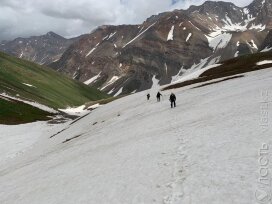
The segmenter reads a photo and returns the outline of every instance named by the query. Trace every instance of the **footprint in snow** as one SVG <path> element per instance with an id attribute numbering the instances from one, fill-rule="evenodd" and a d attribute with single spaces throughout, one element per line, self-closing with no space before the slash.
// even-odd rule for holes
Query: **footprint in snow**
<path id="1" fill-rule="evenodd" d="M 163 199 L 163 203 L 166 204 L 180 204 L 179 200 L 180 201 L 182 199 L 183 195 L 182 193 L 173 193 L 171 196 L 167 196 Z"/>

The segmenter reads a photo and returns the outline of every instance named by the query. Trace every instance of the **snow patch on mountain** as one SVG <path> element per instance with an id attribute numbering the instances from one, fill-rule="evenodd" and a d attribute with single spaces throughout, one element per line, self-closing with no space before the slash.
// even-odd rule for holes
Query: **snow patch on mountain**
<path id="1" fill-rule="evenodd" d="M 106 83 L 107 84 L 100 89 L 101 90 L 102 90 L 109 86 L 110 85 L 116 82 L 120 77 L 118 76 L 114 76 Z"/>
<path id="2" fill-rule="evenodd" d="M 192 33 L 189 33 L 186 39 L 186 42 L 189 41 L 190 37 L 191 39 Z"/>
<path id="3" fill-rule="evenodd" d="M 114 88 L 108 92 L 108 94 L 112 94 L 114 92 L 115 88 Z"/>
<path id="4" fill-rule="evenodd" d="M 238 23 L 233 23 L 230 17 L 226 14 L 224 19 L 222 19 L 222 20 L 224 24 L 222 27 L 218 27 L 218 25 L 214 30 L 213 28 L 213 32 L 222 32 L 220 33 L 227 32 L 234 32 L 239 31 L 243 32 L 244 31 L 256 29 L 257 30 L 262 31 L 267 27 L 264 25 L 260 25 L 262 24 L 256 25 L 253 23 L 251 24 L 251 22 L 255 20 L 256 18 L 251 15 L 249 10 L 246 8 L 245 7 L 242 11 L 246 19 L 243 20 L 245 21 Z M 252 25 L 249 27 L 250 24 Z"/>
<path id="5" fill-rule="evenodd" d="M 65 109 L 59 109 L 59 111 L 61 111 L 69 115 L 78 116 L 83 116 L 87 114 L 92 110 L 97 108 L 101 106 L 98 102 L 97 104 L 95 104 L 91 106 L 87 107 L 84 105 L 83 105 L 76 107 L 68 107 Z"/>
<path id="6" fill-rule="evenodd" d="M 157 79 L 156 78 L 155 74 L 152 78 L 152 85 L 151 90 L 157 91 L 158 89 L 159 91 L 160 85 L 159 84 L 159 80 Z"/>
<path id="7" fill-rule="evenodd" d="M 210 35 L 205 35 L 209 43 L 209 45 L 214 51 L 218 49 L 225 48 L 228 44 L 232 37 L 232 34 L 228 33 L 223 33 L 223 35 L 220 31 L 216 31 L 209 34 Z"/>
<path id="8" fill-rule="evenodd" d="M 86 55 L 86 57 L 87 57 L 94 52 L 99 45 L 101 43 L 97 43 L 99 44 L 95 44 L 97 45 L 89 51 Z"/>
<path id="9" fill-rule="evenodd" d="M 190 68 L 186 70 L 182 68 L 178 74 L 172 78 L 171 84 L 177 81 L 183 80 L 185 78 L 190 75 L 190 76 L 194 76 L 193 73 L 197 73 L 204 68 L 210 68 L 214 65 L 215 66 L 220 66 L 217 64 L 220 60 L 221 56 L 219 56 L 214 58 L 208 57 L 204 59 L 201 59 L 199 63 L 197 64 L 194 63 Z M 182 72 L 182 76 L 181 74 Z"/>
<path id="10" fill-rule="evenodd" d="M 26 83 L 21 83 L 29 87 L 31 87 L 36 88 L 36 86 Z"/>
<path id="11" fill-rule="evenodd" d="M 174 76 L 172 76 L 171 83 L 173 83 L 179 79 L 180 79 L 181 75 L 183 75 L 187 70 L 183 68 L 185 67 L 182 66 L 178 73 Z"/>
<path id="12" fill-rule="evenodd" d="M 96 48 L 97 47 L 93 48 L 86 54 L 86 58 L 87 57 L 92 53 L 93 53 L 93 52 Z"/>
<path id="13" fill-rule="evenodd" d="M 230 19 L 226 14 L 225 19 L 221 20 L 225 23 L 223 27 L 222 28 L 218 28 L 215 30 L 221 30 L 225 32 L 228 31 L 246 31 L 247 29 L 247 24 L 243 25 L 241 24 L 243 23 L 233 23 L 231 19 Z"/>
<path id="14" fill-rule="evenodd" d="M 115 32 L 110 34 L 108 40 L 112 38 L 117 32 L 118 31 Z"/>
<path id="15" fill-rule="evenodd" d="M 211 65 L 216 64 L 220 61 L 221 57 L 222 56 L 218 56 L 213 58 L 210 57 L 208 61 L 209 62 L 204 65 L 207 66 Z"/>
<path id="16" fill-rule="evenodd" d="M 199 63 L 196 64 L 195 62 L 191 67 L 191 68 L 188 69 L 185 74 L 186 74 L 186 75 L 191 73 L 204 67 L 207 66 L 208 61 L 209 63 L 210 57 L 208 57 L 204 59 L 201 59 Z"/>
<path id="17" fill-rule="evenodd" d="M 243 9 L 245 16 L 246 14 L 247 19 L 245 21 L 245 26 L 248 26 L 250 22 L 251 22 L 257 18 L 255 17 L 253 17 L 250 13 L 249 15 L 250 11 L 246 8 Z"/>
<path id="18" fill-rule="evenodd" d="M 6 97 L 6 98 L 21 102 L 32 106 L 47 112 L 52 113 L 58 113 L 57 111 L 47 106 L 40 104 L 36 102 L 24 100 L 17 97 L 11 96 L 7 94 L 4 92 L 2 93 L 0 93 L 0 96 Z"/>
<path id="19" fill-rule="evenodd" d="M 182 77 L 173 83 L 176 84 L 174 83 L 179 83 L 190 80 L 198 78 L 201 74 L 210 69 L 213 68 L 223 65 L 221 64 L 212 64 L 214 65 L 210 65 L 201 69 L 194 71 L 191 73 Z"/>
<path id="20" fill-rule="evenodd" d="M 125 47 L 133 42 L 146 32 L 158 22 L 156 22 L 152 24 L 147 28 L 139 34 L 126 44 L 122 47 L 125 48 Z"/>
<path id="21" fill-rule="evenodd" d="M 0 99 L 2 99 L 6 101 L 12 102 L 13 101 L 9 99 L 0 95 Z"/>
<path id="22" fill-rule="evenodd" d="M 100 76 L 102 72 L 100 72 L 100 73 L 96 75 L 88 80 L 83 83 L 87 85 L 88 85 L 92 83 L 97 80 Z"/>
<path id="23" fill-rule="evenodd" d="M 165 67 L 165 72 L 167 76 L 168 71 L 168 67 L 166 62 L 164 65 Z"/>
<path id="24" fill-rule="evenodd" d="M 190 21 L 188 22 L 195 28 L 200 31 L 202 31 Z"/>
<path id="25" fill-rule="evenodd" d="M 139 32 L 138 33 L 140 33 L 144 29 L 144 26 L 142 26 L 142 27 L 141 26 L 137 28 L 140 28 Z M 140 27 L 141 27 L 141 28 Z"/>
<path id="26" fill-rule="evenodd" d="M 174 35 L 174 30 L 175 26 L 173 25 L 170 30 L 168 34 L 167 41 L 172 41 L 174 37 L 173 33 Z"/>
<path id="27" fill-rule="evenodd" d="M 74 73 L 72 78 L 75 79 L 76 79 L 76 78 L 79 74 L 80 66 L 78 66 L 78 67 Z"/>
<path id="28" fill-rule="evenodd" d="M 115 97 L 121 94 L 123 90 L 123 87 L 121 87 L 115 95 L 114 93 L 114 97 Z"/>
<path id="29" fill-rule="evenodd" d="M 248 44 L 253 48 L 258 50 L 258 48 L 254 41 L 255 40 L 251 40 L 249 44 L 249 41 Z"/>
<path id="30" fill-rule="evenodd" d="M 272 47 L 267 46 L 267 47 L 260 51 L 263 52 L 267 52 L 272 50 Z"/>
<path id="31" fill-rule="evenodd" d="M 265 30 L 266 29 L 266 25 L 262 25 L 262 24 L 255 25 L 255 23 L 254 23 L 250 26 L 249 30 L 254 30 L 252 29 L 259 30 L 259 32 Z"/>
<path id="32" fill-rule="evenodd" d="M 255 64 L 259 66 L 267 64 L 272 64 L 272 60 L 264 60 L 262 61 L 258 62 Z"/>
<path id="33" fill-rule="evenodd" d="M 87 107 L 84 105 L 77 107 L 69 107 L 65 109 L 59 109 L 59 111 L 64 112 L 69 115 L 81 116 L 87 114 L 89 111 L 85 109 Z"/>
<path id="34" fill-rule="evenodd" d="M 105 36 L 102 40 L 102 41 L 106 40 L 109 36 L 108 34 L 107 36 Z"/>

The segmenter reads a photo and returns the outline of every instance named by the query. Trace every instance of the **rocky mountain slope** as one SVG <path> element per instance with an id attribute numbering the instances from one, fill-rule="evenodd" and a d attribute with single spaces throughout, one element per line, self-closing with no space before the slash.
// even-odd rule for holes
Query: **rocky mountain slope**
<path id="1" fill-rule="evenodd" d="M 35 62 L 39 64 L 49 64 L 59 59 L 64 52 L 71 44 L 75 42 L 78 38 L 67 39 L 57 34 L 52 32 L 48 32 L 47 34 L 40 36 L 35 36 L 27 38 L 17 38 L 12 41 L 5 41 L 0 44 L 0 50 L 11 55 L 24 59 Z"/>
<path id="2" fill-rule="evenodd" d="M 156 15 L 150 17 L 142 25 L 112 26 L 102 26 L 69 47 L 60 60 L 50 65 L 55 69 L 87 84 L 97 87 L 110 94 L 115 95 L 130 93 L 144 90 L 151 87 L 157 82 L 161 85 L 169 83 L 179 78 L 185 72 L 200 69 L 205 66 L 223 61 L 241 55 L 253 53 L 260 51 L 260 48 L 269 50 L 271 42 L 268 33 L 272 26 L 271 12 L 272 4 L 272 0 L 255 0 L 249 6 L 242 8 L 238 7 L 231 3 L 208 1 L 200 6 L 192 6 L 187 10 L 177 10 Z"/>

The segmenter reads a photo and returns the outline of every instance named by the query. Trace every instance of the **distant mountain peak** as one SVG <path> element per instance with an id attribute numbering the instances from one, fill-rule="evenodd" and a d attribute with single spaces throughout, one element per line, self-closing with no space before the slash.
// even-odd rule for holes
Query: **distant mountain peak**
<path id="1" fill-rule="evenodd" d="M 221 1 L 206 1 L 201 5 L 220 5 L 218 4 L 225 5 L 234 5 L 235 7 L 235 4 L 231 2 Z"/>
<path id="2" fill-rule="evenodd" d="M 65 38 L 57 34 L 52 31 L 49 32 L 45 34 L 47 35 L 44 36 L 47 36 L 55 38 L 63 38 L 61 39 Z"/>
<path id="3" fill-rule="evenodd" d="M 271 6 L 272 2 L 272 0 L 255 0 L 247 7 L 252 7 L 253 6 L 260 9 L 260 8 L 268 6 Z"/>
<path id="4" fill-rule="evenodd" d="M 19 37 L 11 41 L 2 42 L 0 45 L 0 50 L 5 52 L 11 55 L 28 60 L 33 61 L 40 64 L 49 64 L 59 59 L 61 56 L 70 45 L 78 39 L 78 38 L 71 39 L 67 39 L 51 31 L 41 36 L 33 36 L 26 38 Z"/>

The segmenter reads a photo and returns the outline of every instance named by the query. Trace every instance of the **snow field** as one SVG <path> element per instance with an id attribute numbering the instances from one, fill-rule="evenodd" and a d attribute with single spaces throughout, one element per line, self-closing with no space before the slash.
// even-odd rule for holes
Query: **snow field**
<path id="1" fill-rule="evenodd" d="M 191 90 L 195 85 L 173 90 L 177 97 L 177 107 L 171 110 L 168 98 L 171 91 L 162 92 L 163 96 L 162 102 L 157 103 L 152 92 L 150 101 L 146 101 L 146 91 L 125 97 L 108 104 L 93 111 L 85 117 L 71 125 L 66 123 L 61 126 L 67 129 L 50 139 L 48 133 L 42 134 L 34 146 L 21 155 L 0 166 L 0 203 L 23 203 L 46 204 L 65 203 L 69 204 L 80 203 L 120 204 L 159 203 L 170 204 L 191 203 L 228 204 L 233 203 L 246 204 L 255 202 L 254 192 L 258 187 L 258 177 L 257 173 L 260 167 L 258 161 L 258 153 L 262 143 L 270 143 L 272 130 L 268 129 L 265 133 L 259 123 L 261 112 L 261 92 L 272 88 L 271 79 L 272 75 L 271 68 L 246 74 L 243 78 L 235 79 Z M 76 138 L 64 143 L 62 143 L 70 138 Z"/>

